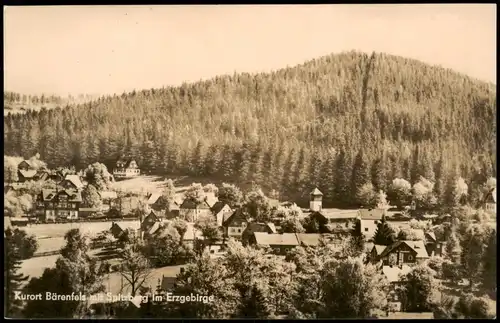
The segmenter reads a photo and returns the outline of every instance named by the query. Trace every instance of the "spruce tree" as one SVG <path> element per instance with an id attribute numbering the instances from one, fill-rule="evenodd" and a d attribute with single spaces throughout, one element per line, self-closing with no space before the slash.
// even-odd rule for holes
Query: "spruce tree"
<path id="1" fill-rule="evenodd" d="M 16 300 L 14 296 L 16 291 L 20 291 L 23 284 L 25 282 L 30 278 L 19 272 L 21 267 L 22 260 L 26 258 L 33 252 L 26 253 L 27 243 L 29 238 L 26 235 L 19 231 L 8 228 L 8 229 L 4 231 L 5 235 L 4 242 L 4 251 L 5 255 L 4 260 L 4 301 L 5 317 L 12 318 L 18 316 L 22 307 L 23 303 L 21 300 Z"/>
<path id="2" fill-rule="evenodd" d="M 395 232 L 393 230 L 389 225 L 386 220 L 385 216 L 383 216 L 381 221 L 378 224 L 373 239 L 374 244 L 381 245 L 385 245 L 387 246 L 395 242 L 396 238 L 395 236 Z"/>
<path id="3" fill-rule="evenodd" d="M 351 189 L 351 178 L 349 170 L 349 165 L 345 151 L 342 148 L 336 158 L 335 169 L 335 182 L 334 186 L 336 203 L 338 203 L 338 206 L 348 206 L 352 202 Z"/>
<path id="4" fill-rule="evenodd" d="M 361 187 L 367 183 L 371 182 L 370 174 L 369 173 L 368 164 L 365 158 L 363 150 L 360 150 L 357 155 L 354 161 L 352 172 L 352 187 L 351 192 L 358 192 Z"/>

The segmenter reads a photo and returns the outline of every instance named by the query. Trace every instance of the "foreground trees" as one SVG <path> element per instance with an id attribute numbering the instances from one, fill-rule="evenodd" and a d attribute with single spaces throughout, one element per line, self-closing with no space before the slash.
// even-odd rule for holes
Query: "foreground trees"
<path id="1" fill-rule="evenodd" d="M 37 241 L 34 236 L 28 236 L 25 231 L 17 229 L 13 230 L 9 228 L 4 231 L 5 235 L 4 240 L 4 300 L 5 316 L 9 318 L 18 317 L 22 306 L 22 301 L 15 299 L 14 295 L 15 291 L 20 291 L 22 286 L 29 278 L 29 277 L 19 273 L 21 261 L 32 257 L 38 247 Z"/>
<path id="2" fill-rule="evenodd" d="M 48 292 L 60 295 L 83 295 L 87 298 L 91 295 L 99 292 L 104 291 L 103 278 L 103 268 L 98 264 L 96 260 L 89 257 L 87 253 L 89 249 L 88 245 L 89 241 L 78 229 L 69 230 L 65 237 L 66 241 L 66 245 L 62 250 L 61 255 L 58 259 L 54 268 L 45 269 L 41 277 L 31 279 L 23 293 L 34 294 L 42 293 L 44 295 Z M 42 297 L 42 300 L 32 300 L 27 302 L 23 312 L 25 317 L 34 318 L 81 318 L 85 315 L 87 302 L 77 298 L 73 300 L 50 300 Z"/>

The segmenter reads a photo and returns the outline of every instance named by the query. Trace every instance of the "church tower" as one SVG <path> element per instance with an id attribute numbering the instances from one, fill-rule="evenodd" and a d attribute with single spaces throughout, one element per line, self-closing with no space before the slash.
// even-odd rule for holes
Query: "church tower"
<path id="1" fill-rule="evenodd" d="M 310 210 L 313 212 L 322 210 L 322 197 L 323 195 L 321 191 L 320 192 L 318 188 L 315 188 L 310 194 Z"/>

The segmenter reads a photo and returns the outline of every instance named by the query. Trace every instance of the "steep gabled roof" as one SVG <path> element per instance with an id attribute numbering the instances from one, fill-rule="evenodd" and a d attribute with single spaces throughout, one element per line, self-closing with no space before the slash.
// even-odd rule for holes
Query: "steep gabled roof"
<path id="1" fill-rule="evenodd" d="M 80 189 L 84 187 L 84 186 L 80 179 L 78 175 L 66 175 L 64 181 L 68 181 L 72 183 L 77 189 Z"/>
<path id="2" fill-rule="evenodd" d="M 25 178 L 33 178 L 37 173 L 37 171 L 35 170 L 19 170 L 19 173 Z"/>
<path id="3" fill-rule="evenodd" d="M 250 233 L 260 232 L 275 233 L 277 232 L 276 229 L 275 225 L 272 223 L 264 223 L 252 222 L 248 224 L 243 233 L 244 234 L 246 235 Z"/>
<path id="4" fill-rule="evenodd" d="M 492 188 L 486 195 L 484 201 L 486 203 L 496 203 L 496 188 Z"/>
<path id="5" fill-rule="evenodd" d="M 42 199 L 47 202 L 51 201 L 58 195 L 62 194 L 66 194 L 68 197 L 68 201 L 73 202 L 81 202 L 82 200 L 81 194 L 79 191 L 68 189 L 59 190 L 51 189 L 43 189 L 42 192 Z"/>
<path id="6" fill-rule="evenodd" d="M 242 209 L 238 209 L 228 216 L 226 220 L 223 221 L 223 226 L 227 226 L 228 225 L 233 221 L 238 218 L 239 218 L 245 221 L 247 220 L 245 215 Z M 223 217 L 226 218 L 226 216 Z"/>
<path id="7" fill-rule="evenodd" d="M 437 241 L 437 239 L 434 232 L 425 232 L 426 238 L 426 240 L 428 236 L 430 238 L 434 241 Z"/>
<path id="8" fill-rule="evenodd" d="M 219 201 L 217 201 L 211 208 L 212 213 L 214 214 L 218 214 L 227 204 L 223 202 Z"/>
<path id="9" fill-rule="evenodd" d="M 191 199 L 185 199 L 181 205 L 180 208 L 183 209 L 210 209 L 210 207 L 208 203 L 204 200 L 200 201 L 195 201 Z"/>
<path id="10" fill-rule="evenodd" d="M 380 257 L 384 257 L 404 244 L 406 245 L 416 253 L 416 258 L 429 258 L 424 242 L 422 240 L 414 241 L 410 241 L 407 240 L 403 241 L 397 241 L 392 244 L 391 245 L 386 247 L 386 248 L 380 255 Z"/>
<path id="11" fill-rule="evenodd" d="M 133 162 L 135 162 L 135 164 L 137 164 L 135 160 L 133 159 L 121 159 L 116 162 L 117 167 L 119 168 L 123 167 L 124 168 L 128 168 L 132 165 L 129 165 Z"/>
<path id="12" fill-rule="evenodd" d="M 158 193 L 152 193 L 147 196 L 147 200 L 146 203 L 151 205 L 152 204 L 156 203 L 158 199 L 159 199 L 162 194 Z"/>
<path id="13" fill-rule="evenodd" d="M 377 256 L 378 255 L 381 255 L 387 247 L 388 246 L 382 245 L 378 245 L 374 244 L 373 247 L 376 251 Z"/>

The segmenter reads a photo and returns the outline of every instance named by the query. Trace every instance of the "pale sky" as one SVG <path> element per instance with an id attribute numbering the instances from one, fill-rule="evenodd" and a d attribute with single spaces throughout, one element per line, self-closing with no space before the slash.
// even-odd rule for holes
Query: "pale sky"
<path id="1" fill-rule="evenodd" d="M 41 93 L 71 94 L 86 93 L 112 94 L 135 89 L 154 88 L 205 79 L 224 74 L 267 71 L 293 65 L 328 54 L 351 50 L 384 52 L 418 59 L 428 63 L 441 65 L 486 81 L 496 82 L 496 8 L 494 4 L 374 5 L 344 5 L 164 6 L 84 6 L 4 7 L 4 80 L 6 90 L 30 94 Z"/>

